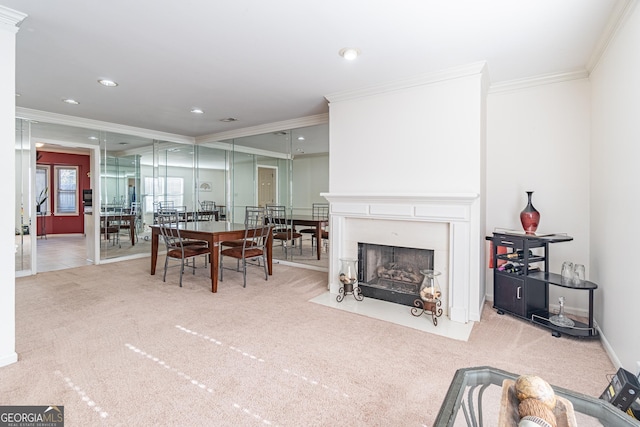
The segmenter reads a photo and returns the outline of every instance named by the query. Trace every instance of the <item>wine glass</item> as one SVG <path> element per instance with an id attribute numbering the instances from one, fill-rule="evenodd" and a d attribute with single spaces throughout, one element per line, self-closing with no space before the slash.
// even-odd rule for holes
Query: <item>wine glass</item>
<path id="1" fill-rule="evenodd" d="M 574 266 L 572 262 L 566 261 L 562 264 L 561 276 L 563 281 L 568 281 L 566 280 L 572 281 L 574 277 Z"/>

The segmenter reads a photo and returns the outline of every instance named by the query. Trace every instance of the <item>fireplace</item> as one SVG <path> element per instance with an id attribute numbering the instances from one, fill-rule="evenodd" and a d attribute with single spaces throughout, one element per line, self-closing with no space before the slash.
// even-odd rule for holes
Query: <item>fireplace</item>
<path id="1" fill-rule="evenodd" d="M 480 312 L 484 302 L 484 281 L 480 281 L 481 275 L 480 267 L 484 264 L 482 248 L 484 243 L 480 225 L 481 220 L 479 195 L 474 193 L 422 194 L 361 194 L 321 193 L 330 203 L 330 223 L 331 237 L 329 265 L 329 289 L 332 294 L 338 294 L 341 285 L 338 279 L 340 258 L 358 258 L 358 242 L 367 242 L 396 247 L 434 249 L 434 260 L 433 269 L 440 272 L 439 281 L 442 292 L 442 306 L 445 314 L 450 320 L 463 323 L 480 320 Z"/>
<path id="2" fill-rule="evenodd" d="M 392 302 L 413 307 L 415 299 L 419 297 L 420 286 L 424 278 L 420 271 L 434 269 L 434 250 L 383 245 L 358 242 L 358 279 L 360 288 L 364 296 Z"/>

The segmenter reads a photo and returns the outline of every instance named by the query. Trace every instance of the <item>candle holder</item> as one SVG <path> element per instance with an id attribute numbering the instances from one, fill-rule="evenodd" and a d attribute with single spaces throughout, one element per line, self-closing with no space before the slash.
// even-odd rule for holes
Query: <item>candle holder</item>
<path id="1" fill-rule="evenodd" d="M 425 313 L 431 315 L 434 326 L 437 326 L 438 322 L 438 317 L 442 316 L 441 299 L 441 292 L 437 277 L 441 273 L 434 270 L 420 270 L 420 272 L 424 277 L 420 289 L 420 298 L 414 299 L 414 306 L 411 310 L 412 315 L 418 317 Z"/>
<path id="2" fill-rule="evenodd" d="M 352 294 L 357 301 L 362 301 L 364 297 L 358 284 L 357 259 L 345 258 L 341 258 L 341 266 L 339 274 L 339 278 L 341 285 L 338 296 L 336 298 L 337 302 L 341 302 L 347 294 Z"/>

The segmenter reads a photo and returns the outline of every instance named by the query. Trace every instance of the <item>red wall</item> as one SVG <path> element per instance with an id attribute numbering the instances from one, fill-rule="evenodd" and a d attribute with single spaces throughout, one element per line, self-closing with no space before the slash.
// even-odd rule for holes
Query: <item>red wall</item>
<path id="1" fill-rule="evenodd" d="M 82 200 L 82 189 L 90 189 L 90 155 L 84 155 L 52 152 L 37 150 L 37 165 L 50 165 L 50 174 L 49 179 L 50 185 L 49 194 L 51 206 L 51 212 L 45 217 L 46 225 L 46 234 L 61 234 L 84 233 L 84 220 Z M 79 214 L 76 216 L 55 216 L 55 201 L 53 187 L 55 181 L 54 174 L 54 165 L 66 166 L 78 166 L 78 172 L 79 183 L 78 194 L 78 200 Z M 41 219 L 38 220 L 38 234 L 40 234 L 41 223 Z"/>

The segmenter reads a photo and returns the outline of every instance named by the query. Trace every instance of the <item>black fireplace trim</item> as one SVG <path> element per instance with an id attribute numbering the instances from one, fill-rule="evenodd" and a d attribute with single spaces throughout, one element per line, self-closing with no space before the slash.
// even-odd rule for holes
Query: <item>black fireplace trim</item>
<path id="1" fill-rule="evenodd" d="M 383 289 L 369 286 L 365 283 L 358 283 L 363 296 L 376 299 L 383 300 L 387 302 L 399 304 L 413 307 L 415 299 L 420 294 L 410 294 Z"/>

